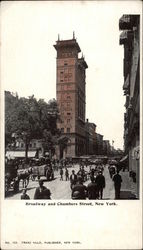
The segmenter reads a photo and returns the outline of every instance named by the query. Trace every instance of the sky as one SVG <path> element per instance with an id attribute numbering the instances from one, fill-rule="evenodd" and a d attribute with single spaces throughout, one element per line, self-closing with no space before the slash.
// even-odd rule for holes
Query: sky
<path id="1" fill-rule="evenodd" d="M 139 14 L 141 11 L 141 1 L 52 1 L 5 1 L 1 3 L 1 76 L 2 90 L 17 92 L 19 96 L 27 97 L 33 95 L 38 99 L 41 98 L 47 101 L 56 97 L 56 51 L 53 46 L 58 39 L 58 33 L 61 40 L 72 39 L 74 31 L 78 43 L 81 49 L 80 57 L 82 52 L 88 65 L 86 72 L 86 118 L 97 125 L 97 133 L 104 135 L 103 139 L 107 140 L 114 141 L 114 147 L 123 149 L 123 136 L 125 104 L 125 99 L 122 88 L 124 82 L 123 73 L 123 46 L 119 46 L 119 38 L 120 34 L 119 27 L 119 19 L 124 14 Z"/>

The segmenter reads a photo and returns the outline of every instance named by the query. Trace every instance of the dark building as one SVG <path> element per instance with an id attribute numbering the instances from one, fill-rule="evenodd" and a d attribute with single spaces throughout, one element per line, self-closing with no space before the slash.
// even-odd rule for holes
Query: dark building
<path id="1" fill-rule="evenodd" d="M 110 156 L 112 152 L 112 150 L 109 140 L 103 140 L 103 155 Z"/>
<path id="2" fill-rule="evenodd" d="M 69 141 L 68 146 L 65 152 L 64 151 L 65 155 L 60 155 L 60 158 L 63 157 L 79 156 L 85 154 L 86 149 L 85 148 L 85 121 L 86 91 L 85 87 L 86 83 L 85 81 L 86 75 L 86 68 L 88 68 L 87 64 L 83 56 L 79 59 L 78 54 L 81 50 L 73 34 L 73 39 L 69 40 L 58 40 L 54 46 L 57 52 L 57 74 L 56 87 L 57 101 L 59 109 L 61 119 L 57 125 L 61 131 L 63 135 L 68 137 Z"/>
<path id="3" fill-rule="evenodd" d="M 96 125 L 94 123 L 90 123 L 87 118 L 85 126 L 86 134 L 86 155 L 92 155 L 96 154 Z"/>
<path id="4" fill-rule="evenodd" d="M 103 135 L 96 133 L 96 139 L 95 154 L 98 155 L 103 155 Z"/>
<path id="5" fill-rule="evenodd" d="M 127 163 L 130 174 L 133 178 L 133 183 L 135 191 L 135 194 L 138 199 L 139 195 L 139 153 L 140 135 L 140 131 L 139 127 L 140 123 L 140 15 L 123 15 L 119 21 L 119 27 L 122 32 L 120 36 L 120 45 L 124 45 L 124 83 L 123 88 L 126 99 L 125 104 L 126 111 L 124 115 L 124 150 L 125 156 L 123 159 Z"/>

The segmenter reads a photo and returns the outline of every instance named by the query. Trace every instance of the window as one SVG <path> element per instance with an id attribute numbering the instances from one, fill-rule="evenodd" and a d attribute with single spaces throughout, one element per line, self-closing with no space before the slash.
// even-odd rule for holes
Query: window
<path id="1" fill-rule="evenodd" d="M 61 128 L 61 133 L 64 133 L 64 128 Z"/>
<path id="2" fill-rule="evenodd" d="M 68 80 L 68 78 L 66 74 L 64 77 L 64 81 L 67 82 Z"/>
<path id="3" fill-rule="evenodd" d="M 67 119 L 67 123 L 69 124 L 70 123 L 70 119 Z"/>
<path id="4" fill-rule="evenodd" d="M 70 133 L 70 128 L 67 128 L 67 133 Z"/>
<path id="5" fill-rule="evenodd" d="M 21 145 L 22 149 L 24 146 L 24 144 L 22 142 Z"/>
<path id="6" fill-rule="evenodd" d="M 34 147 L 36 147 L 36 143 L 34 143 Z"/>
<path id="7" fill-rule="evenodd" d="M 70 103 L 68 101 L 67 105 L 67 109 L 65 110 L 70 111 L 72 110 Z"/>
<path id="8" fill-rule="evenodd" d="M 67 115 L 71 115 L 72 114 L 68 112 Z"/>
<path id="9" fill-rule="evenodd" d="M 73 80 L 72 79 L 72 74 L 70 72 L 69 77 L 69 81 Z"/>

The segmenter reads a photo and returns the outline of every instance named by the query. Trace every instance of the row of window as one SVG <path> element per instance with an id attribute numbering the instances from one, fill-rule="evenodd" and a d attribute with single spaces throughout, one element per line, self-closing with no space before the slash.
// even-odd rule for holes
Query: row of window
<path id="1" fill-rule="evenodd" d="M 72 82 L 73 80 L 72 76 L 73 75 L 69 76 L 60 77 L 60 82 Z"/>
<path id="2" fill-rule="evenodd" d="M 36 143 L 32 143 L 34 144 L 30 143 L 29 146 L 30 148 L 34 147 L 32 148 L 36 148 Z M 25 148 L 25 144 L 23 143 L 21 143 L 20 146 L 21 148 Z"/>
<path id="3" fill-rule="evenodd" d="M 68 115 L 66 116 L 71 116 L 71 113 L 69 112 L 65 113 L 63 110 L 61 113 L 61 116 Z"/>
<path id="4" fill-rule="evenodd" d="M 70 68 L 66 67 L 65 68 L 59 69 L 60 70 L 60 75 L 73 73 L 73 68 L 71 66 Z M 66 64 L 67 64 L 67 63 L 66 62 Z M 58 71 L 58 72 L 59 72 L 59 71 Z"/>
<path id="5" fill-rule="evenodd" d="M 67 83 L 69 84 L 60 85 L 58 89 L 59 90 L 66 90 L 64 91 L 68 90 L 72 90 L 73 88 L 72 84 L 73 85 L 72 83 Z"/>
<path id="6" fill-rule="evenodd" d="M 70 101 L 71 100 L 71 96 L 66 94 L 64 95 L 65 94 L 61 94 L 61 98 L 58 98 L 64 101 Z"/>
<path id="7" fill-rule="evenodd" d="M 62 53 L 62 57 L 68 57 L 76 55 L 75 54 L 73 51 L 71 52 L 66 52 Z"/>
<path id="8" fill-rule="evenodd" d="M 61 128 L 61 133 L 65 133 L 63 132 L 67 133 L 65 132 L 70 133 L 70 128 L 68 128 L 67 127 L 66 132 L 64 128 Z"/>
<path id="9" fill-rule="evenodd" d="M 69 119 L 67 119 L 67 124 L 70 124 L 71 120 Z M 62 120 L 61 123 L 64 123 L 64 120 Z"/>
<path id="10" fill-rule="evenodd" d="M 78 98 L 78 116 L 82 118 L 83 120 L 85 116 L 85 106 L 81 98 Z"/>
<path id="11" fill-rule="evenodd" d="M 62 102 L 61 104 L 61 108 L 66 110 L 68 108 L 70 110 L 72 110 L 71 105 L 71 103 L 69 102 Z"/>

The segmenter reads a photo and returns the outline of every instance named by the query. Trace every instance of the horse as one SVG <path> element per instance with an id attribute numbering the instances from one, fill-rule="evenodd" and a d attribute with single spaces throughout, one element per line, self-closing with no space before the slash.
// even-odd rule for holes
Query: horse
<path id="1" fill-rule="evenodd" d="M 26 188 L 28 186 L 31 173 L 32 173 L 32 168 L 31 167 L 27 169 L 23 169 L 19 171 L 18 172 L 17 176 L 20 183 L 20 180 L 24 181 L 23 182 L 23 188 Z"/>

